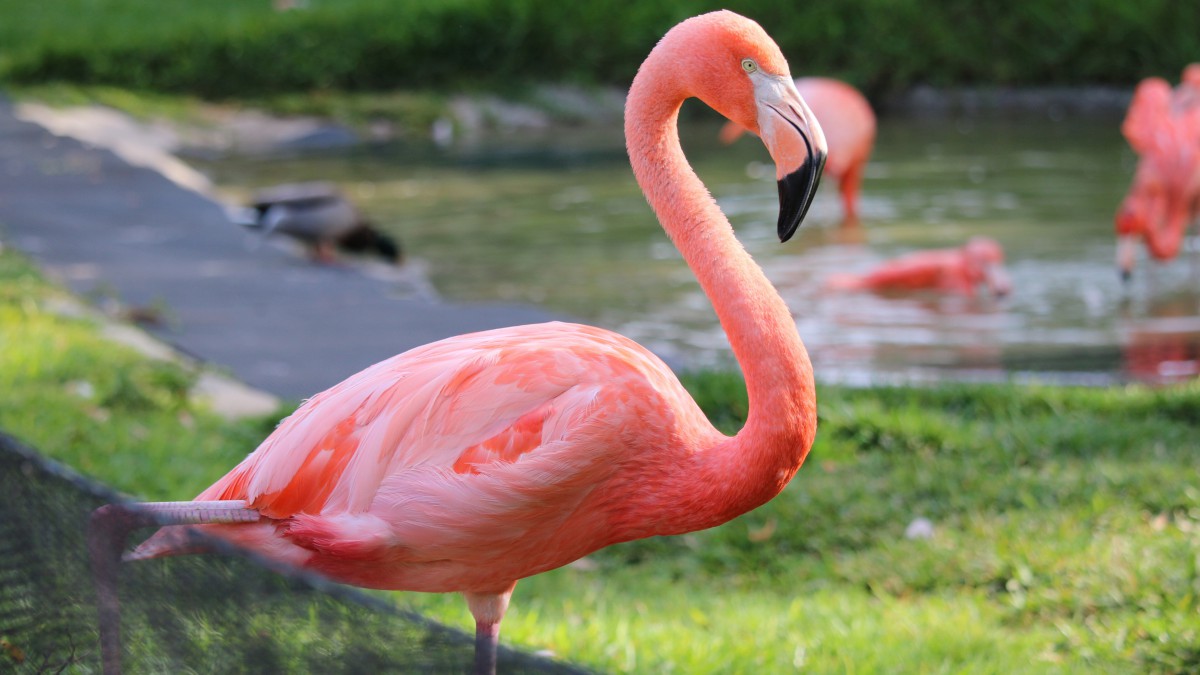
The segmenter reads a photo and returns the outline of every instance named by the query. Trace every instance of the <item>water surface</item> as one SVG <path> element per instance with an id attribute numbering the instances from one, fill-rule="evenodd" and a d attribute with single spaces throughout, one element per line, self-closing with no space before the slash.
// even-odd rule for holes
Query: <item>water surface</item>
<path id="1" fill-rule="evenodd" d="M 792 241 L 781 245 L 774 236 L 777 206 L 774 172 L 764 148 L 752 137 L 726 148 L 716 143 L 716 122 L 698 121 L 683 128 L 685 150 L 748 248 L 776 284 L 795 316 L 821 379 L 849 383 L 1019 379 L 1100 384 L 1132 380 L 1167 383 L 1200 374 L 1200 266 L 1194 238 L 1184 258 L 1164 267 L 1141 258 L 1131 285 L 1122 286 L 1115 271 L 1112 217 L 1133 172 L 1134 159 L 1118 132 L 1119 119 L 946 119 L 884 119 L 863 189 L 861 226 L 844 228 L 834 181 L 825 181 L 804 226 Z M 632 179 L 618 128 L 498 138 L 441 148 L 425 144 L 398 144 L 331 154 L 267 158 L 229 158 L 202 167 L 231 193 L 290 180 L 334 180 L 379 223 L 399 236 L 440 295 L 448 299 L 521 301 L 543 305 L 628 335 L 684 367 L 730 366 L 729 348 L 707 301 L 654 219 Z M 884 259 L 922 248 L 958 246 L 974 235 L 991 236 L 1005 247 L 1015 292 L 1007 298 L 919 295 L 831 294 L 822 285 L 830 273 L 865 271 Z"/>

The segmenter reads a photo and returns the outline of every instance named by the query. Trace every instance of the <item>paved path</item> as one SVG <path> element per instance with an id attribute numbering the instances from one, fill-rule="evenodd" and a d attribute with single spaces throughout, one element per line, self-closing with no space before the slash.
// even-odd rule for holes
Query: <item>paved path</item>
<path id="1" fill-rule="evenodd" d="M 0 241 L 26 253 L 80 294 L 113 296 L 126 306 L 163 306 L 167 319 L 164 326 L 150 329 L 155 335 L 200 360 L 225 367 L 247 384 L 284 397 L 305 398 L 380 360 L 417 345 L 460 333 L 557 318 L 542 310 L 520 305 L 463 305 L 440 302 L 421 296 L 396 279 L 376 278 L 355 267 L 318 266 L 279 247 L 262 245 L 257 237 L 228 222 L 219 204 L 177 185 L 154 171 L 131 166 L 109 152 L 50 134 L 41 127 L 15 119 L 11 106 L 0 98 Z"/>

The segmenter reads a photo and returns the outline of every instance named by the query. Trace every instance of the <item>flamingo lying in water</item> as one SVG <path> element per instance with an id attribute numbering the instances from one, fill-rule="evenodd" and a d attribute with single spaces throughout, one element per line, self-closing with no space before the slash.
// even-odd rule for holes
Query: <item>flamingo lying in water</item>
<path id="1" fill-rule="evenodd" d="M 838 180 L 846 225 L 857 223 L 858 196 L 865 169 L 872 151 L 876 133 L 876 117 L 867 99 L 853 86 L 835 79 L 819 77 L 808 77 L 795 79 L 796 89 L 811 109 L 821 125 L 827 141 L 829 153 L 824 172 Z M 744 127 L 729 121 L 722 129 L 720 139 L 730 144 L 743 133 Z"/>
<path id="2" fill-rule="evenodd" d="M 518 579 L 556 568 L 611 544 L 656 535 L 678 534 L 719 525 L 772 499 L 790 481 L 808 454 L 816 429 L 816 402 L 811 364 L 785 303 L 736 239 L 726 218 L 688 164 L 678 141 L 677 116 L 684 99 L 695 96 L 763 139 L 776 164 L 781 204 L 777 233 L 784 242 L 793 235 L 812 202 L 826 153 L 825 139 L 812 113 L 796 90 L 779 48 L 756 23 L 725 10 L 690 19 L 671 29 L 645 60 L 629 91 L 625 128 L 632 169 L 650 204 L 708 295 L 744 372 L 751 404 L 745 427 L 733 438 L 717 432 L 663 361 L 627 338 L 597 328 L 560 323 L 523 326 L 460 336 L 417 348 L 369 368 L 307 401 L 239 465 L 191 502 L 142 505 L 142 511 L 169 523 L 127 556 L 128 560 L 195 552 L 184 523 L 275 560 L 366 588 L 463 593 L 476 622 L 476 668 L 494 671 L 498 628 Z M 140 520 L 111 505 L 97 512 L 92 522 L 107 670 L 119 668 L 112 576 L 124 533 Z"/>
<path id="3" fill-rule="evenodd" d="M 833 290 L 908 291 L 928 290 L 957 293 L 974 297 L 978 286 L 985 285 L 994 296 L 1005 296 L 1011 289 L 1009 278 L 1003 266 L 1004 251 L 996 241 L 985 237 L 975 237 L 962 247 L 914 252 L 886 262 L 865 275 L 835 275 L 828 280 L 827 287 Z"/>

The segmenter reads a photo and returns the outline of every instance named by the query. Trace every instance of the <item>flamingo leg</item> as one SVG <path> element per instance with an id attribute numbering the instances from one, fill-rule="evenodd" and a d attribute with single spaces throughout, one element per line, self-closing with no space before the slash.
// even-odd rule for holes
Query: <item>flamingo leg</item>
<path id="1" fill-rule="evenodd" d="M 865 168 L 865 162 L 849 167 L 841 177 L 839 186 L 844 210 L 844 222 L 853 225 L 858 224 L 858 213 L 857 209 L 860 189 Z"/>
<path id="2" fill-rule="evenodd" d="M 140 527 L 152 525 L 154 521 L 147 514 L 131 510 L 119 504 L 111 504 L 95 509 L 90 518 L 87 539 L 97 600 L 103 675 L 118 675 L 121 671 L 120 609 L 117 588 L 117 581 L 122 552 L 131 532 Z"/>
<path id="3" fill-rule="evenodd" d="M 130 534 L 136 529 L 156 525 L 179 525 L 224 522 L 245 522 L 259 519 L 257 511 L 247 508 L 242 501 L 222 502 L 171 502 L 132 504 L 110 504 L 94 510 L 89 520 L 87 542 L 97 600 L 103 675 L 120 675 L 121 669 L 120 610 L 118 592 L 118 574 L 124 550 Z"/>
<path id="4" fill-rule="evenodd" d="M 499 622 L 491 623 L 477 622 L 476 627 L 474 671 L 475 675 L 494 675 L 496 671 L 498 646 Z"/>
<path id="5" fill-rule="evenodd" d="M 501 621 L 507 609 L 516 582 L 514 581 L 504 589 L 494 592 L 486 593 L 464 592 L 463 595 L 476 622 L 475 655 L 474 675 L 494 675 L 496 671 L 499 629 Z"/>

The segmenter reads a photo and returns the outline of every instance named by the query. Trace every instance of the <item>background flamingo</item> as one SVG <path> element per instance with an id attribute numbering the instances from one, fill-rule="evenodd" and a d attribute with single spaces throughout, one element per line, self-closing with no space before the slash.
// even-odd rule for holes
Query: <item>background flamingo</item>
<path id="1" fill-rule="evenodd" d="M 818 77 L 807 77 L 794 80 L 797 90 L 816 116 L 825 134 L 829 150 L 824 172 L 838 180 L 846 223 L 856 223 L 858 215 L 858 197 L 864 172 L 874 145 L 876 133 L 876 119 L 868 100 L 853 86 L 835 79 Z M 722 129 L 720 135 L 722 142 L 731 143 L 744 132 L 744 128 L 730 121 Z"/>
<path id="2" fill-rule="evenodd" d="M 649 202 L 709 296 L 745 375 L 751 404 L 746 427 L 732 439 L 716 431 L 665 364 L 645 349 L 621 336 L 596 328 L 555 322 L 465 335 L 420 347 L 375 365 L 307 401 L 239 465 L 192 501 L 143 506 L 161 522 L 185 523 L 284 563 L 322 573 L 335 580 L 372 588 L 463 593 L 476 622 L 476 667 L 494 671 L 499 625 L 518 579 L 564 565 L 606 545 L 654 535 L 677 534 L 718 525 L 768 501 L 785 486 L 802 464 L 816 433 L 816 404 L 811 365 L 786 304 L 737 241 L 728 222 L 688 164 L 680 148 L 676 120 L 682 101 L 694 95 L 763 139 L 777 165 L 781 202 L 778 232 L 782 241 L 791 237 L 811 203 L 824 159 L 826 142 L 814 116 L 797 92 L 779 49 L 758 25 L 731 12 L 716 12 L 685 21 L 667 33 L 640 68 L 629 93 L 625 128 L 630 161 Z M 141 520 L 113 506 L 95 514 L 93 533 L 107 670 L 118 668 L 111 575 L 124 534 Z M 129 555 L 132 560 L 198 551 L 188 527 L 166 526 Z"/>
<path id="3" fill-rule="evenodd" d="M 1135 246 L 1138 236 L 1142 239 L 1151 257 L 1160 261 L 1170 261 L 1179 254 L 1189 223 L 1196 218 L 1200 204 L 1200 185 L 1193 184 L 1200 178 L 1200 146 L 1185 145 L 1186 136 L 1179 132 L 1164 129 L 1160 136 L 1170 148 L 1150 153 L 1140 158 L 1128 193 L 1118 210 L 1115 222 L 1118 239 L 1118 265 L 1123 278 L 1130 279 L 1135 262 Z"/>
<path id="4" fill-rule="evenodd" d="M 1123 279 L 1130 279 L 1135 262 L 1135 247 L 1138 236 L 1143 239 L 1151 256 L 1160 261 L 1169 261 L 1178 254 L 1189 225 L 1200 216 L 1200 64 L 1194 64 L 1185 69 L 1182 83 L 1174 90 L 1162 78 L 1148 78 L 1138 85 L 1122 128 L 1122 133 L 1139 156 L 1138 163 L 1129 191 L 1119 207 L 1115 220 L 1118 242 L 1117 263 Z"/>
<path id="5" fill-rule="evenodd" d="M 1002 296 L 1011 291 L 1009 278 L 1003 266 L 1004 256 L 1002 247 L 991 238 L 975 237 L 962 247 L 915 252 L 884 263 L 865 275 L 833 275 L 826 284 L 832 290 L 906 291 L 927 290 L 950 292 L 974 296 L 978 286 L 985 285 L 993 295 Z"/>
<path id="6" fill-rule="evenodd" d="M 1193 63 L 1185 67 L 1182 73 L 1180 82 L 1174 94 L 1173 102 L 1177 107 L 1190 113 L 1200 113 L 1200 63 Z"/>

